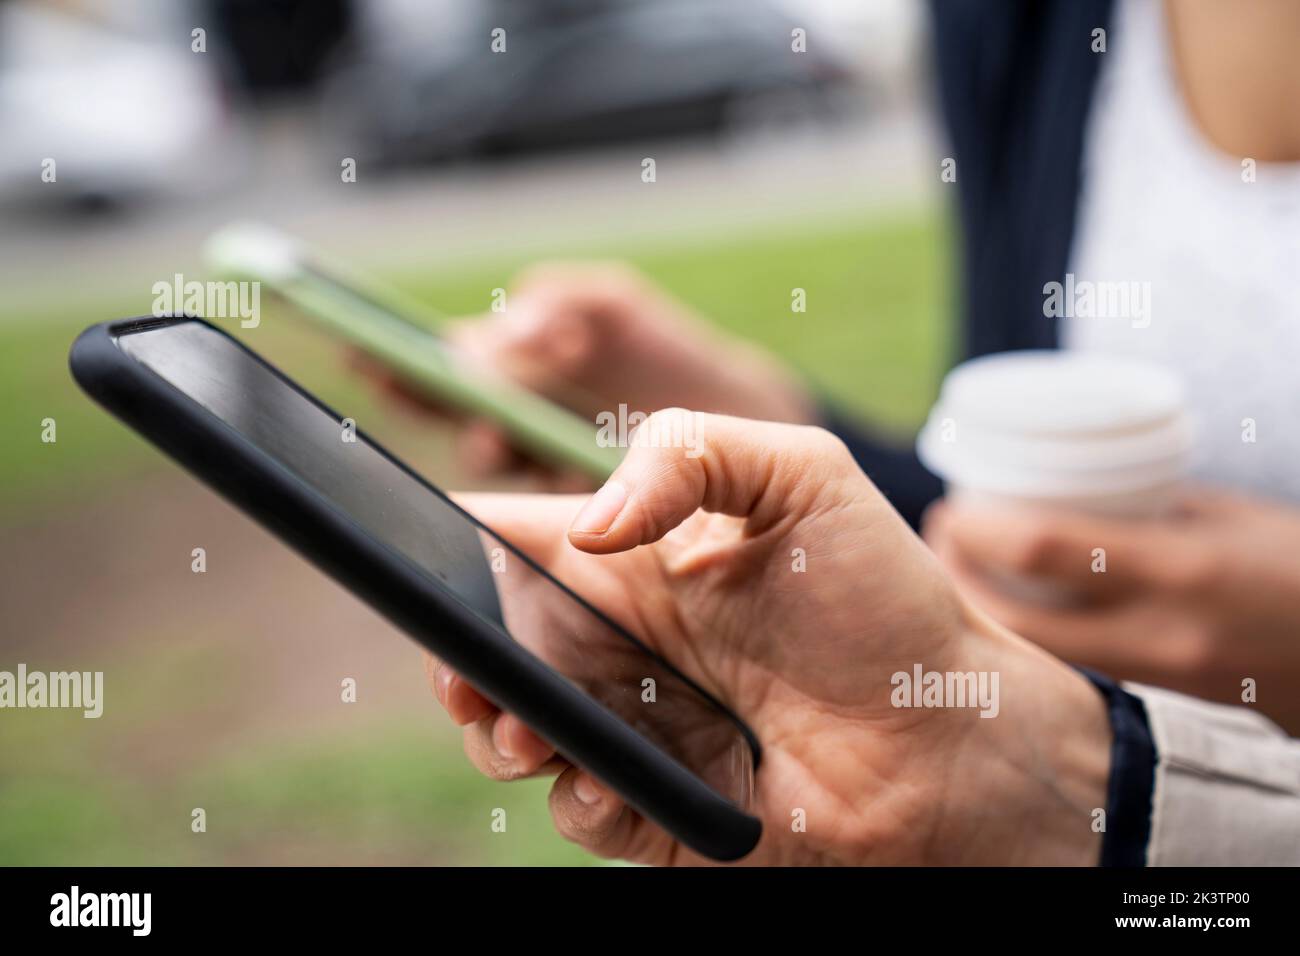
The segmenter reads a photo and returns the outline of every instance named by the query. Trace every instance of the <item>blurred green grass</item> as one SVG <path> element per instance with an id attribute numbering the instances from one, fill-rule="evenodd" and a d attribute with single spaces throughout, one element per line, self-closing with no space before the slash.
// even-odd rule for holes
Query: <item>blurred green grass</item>
<path id="1" fill-rule="evenodd" d="M 320 863 L 419 862 L 510 864 L 587 862 L 584 856 L 553 835 L 547 817 L 544 780 L 503 787 L 480 779 L 465 762 L 455 735 L 388 719 L 290 740 L 274 740 L 170 773 L 117 772 L 97 749 L 80 714 L 10 713 L 0 716 L 0 862 L 13 864 Z M 913 213 L 850 228 L 761 233 L 667 246 L 572 250 L 580 256 L 629 260 L 719 325 L 767 345 L 840 404 L 900 434 L 921 421 L 947 356 L 948 270 L 940 215 Z M 39 323 L 0 320 L 0 432 L 6 439 L 0 470 L 0 553 L 7 525 L 92 501 L 131 476 L 166 466 L 142 441 L 111 422 L 75 389 L 66 369 L 67 349 L 80 327 L 92 321 L 139 313 L 148 303 L 104 303 L 100 314 Z M 325 340 L 277 319 L 257 330 L 253 345 L 336 407 L 381 412 Z M 525 261 L 505 258 L 446 273 L 393 275 L 390 280 L 447 314 L 479 312 Z M 219 662 L 165 658 L 127 671 L 135 680 L 116 687 L 118 731 L 147 746 L 150 725 L 166 727 L 167 706 L 149 693 L 151 669 L 219 671 Z M 190 834 L 188 813 L 197 805 L 208 811 L 208 833 Z M 507 832 L 492 833 L 484 807 L 507 810 Z M 48 416 L 58 422 L 58 443 L 40 442 L 41 421 Z M 790 312 L 791 289 L 807 289 L 807 313 Z"/>
<path id="2" fill-rule="evenodd" d="M 669 247 L 577 249 L 579 256 L 627 259 L 720 325 L 767 345 L 839 403 L 901 433 L 921 420 L 932 398 L 946 353 L 947 273 L 938 215 L 913 214 L 858 228 L 745 235 L 724 243 L 694 245 L 687 240 Z M 78 391 L 67 370 L 66 353 L 80 328 L 95 321 L 141 313 L 147 303 L 105 303 L 91 316 L 80 310 L 61 318 L 19 322 L 0 314 L 0 434 L 6 436 L 5 454 L 0 459 L 0 520 L 51 504 L 95 496 L 102 485 L 160 463 L 140 440 L 115 427 Z M 258 349 L 338 406 L 372 408 L 366 391 L 347 379 L 331 344 L 274 314 L 257 331 L 241 333 Z M 505 286 L 524 259 L 502 259 L 446 274 L 390 276 L 393 282 L 448 315 L 483 312 L 494 287 Z M 807 289 L 807 313 L 794 314 L 789 307 L 792 288 Z M 52 445 L 39 441 L 44 418 L 56 420 L 59 440 Z"/>
<path id="3" fill-rule="evenodd" d="M 283 865 L 391 864 L 498 865 L 573 865 L 593 862 L 553 832 L 547 810 L 548 779 L 522 781 L 506 786 L 484 780 L 465 760 L 457 740 L 389 720 L 261 747 L 162 778 L 118 774 L 90 762 L 81 773 L 67 766 L 52 772 L 17 771 L 0 785 L 0 863 L 7 865 L 244 865 L 272 862 Z M 22 718 L 31 733 L 47 738 L 39 746 L 51 747 L 49 714 Z M 198 806 L 206 812 L 206 833 L 191 832 L 191 812 Z M 0 745 L 8 749 L 27 735 L 10 726 L 0 736 Z M 493 813 L 504 810 L 505 831 L 493 831 Z M 75 737 L 78 727 L 66 727 L 60 737 Z"/>

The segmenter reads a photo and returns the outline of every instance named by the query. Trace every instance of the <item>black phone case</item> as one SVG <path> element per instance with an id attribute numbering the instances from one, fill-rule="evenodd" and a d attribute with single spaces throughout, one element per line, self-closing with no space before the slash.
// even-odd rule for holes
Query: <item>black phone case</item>
<path id="1" fill-rule="evenodd" d="M 599 703 L 589 697 L 451 595 L 434 578 L 372 536 L 295 475 L 193 399 L 117 347 L 116 336 L 163 325 L 203 320 L 180 316 L 129 319 L 93 325 L 75 340 L 69 358 L 72 376 L 91 397 L 453 667 L 497 705 L 519 716 L 567 758 L 613 787 L 628 803 L 696 852 L 722 862 L 741 858 L 752 850 L 761 835 L 761 821 L 737 807 Z M 213 327 L 337 422 L 342 417 L 225 331 Z M 359 430 L 364 441 L 445 501 L 447 497 Z M 756 738 L 740 720 L 713 700 L 720 711 L 732 719 L 751 747 L 755 772 L 761 756 Z M 626 632 L 584 601 L 589 609 L 626 636 Z M 569 590 L 532 562 L 556 586 Z M 681 675 L 710 701 L 712 696 Z"/>

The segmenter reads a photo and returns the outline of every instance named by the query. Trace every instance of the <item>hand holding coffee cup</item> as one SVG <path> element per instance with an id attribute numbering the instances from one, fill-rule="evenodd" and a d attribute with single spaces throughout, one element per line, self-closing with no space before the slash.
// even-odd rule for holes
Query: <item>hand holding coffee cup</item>
<path id="1" fill-rule="evenodd" d="M 1180 379 L 1168 370 L 1146 362 L 1122 357 L 1054 351 L 1020 351 L 977 358 L 957 367 L 945 378 L 940 397 L 918 439 L 918 453 L 923 463 L 946 482 L 948 499 L 953 507 L 1064 510 L 1114 518 L 1152 519 L 1172 513 L 1192 456 L 1194 437 Z M 1060 586 L 1000 572 L 996 584 L 1023 599 L 1057 604 L 1072 599 Z"/>

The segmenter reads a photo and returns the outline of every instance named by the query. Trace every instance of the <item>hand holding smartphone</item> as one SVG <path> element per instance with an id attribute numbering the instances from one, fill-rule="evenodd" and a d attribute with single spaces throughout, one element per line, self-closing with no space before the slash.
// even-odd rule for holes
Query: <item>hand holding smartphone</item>
<path id="1" fill-rule="evenodd" d="M 213 235 L 205 246 L 205 257 L 214 271 L 229 279 L 261 282 L 327 331 L 364 352 L 420 392 L 456 410 L 486 419 L 500 426 L 520 449 L 557 468 L 574 470 L 598 482 L 607 478 L 622 458 L 622 449 L 598 444 L 596 424 L 470 360 L 437 332 L 442 318 L 411 297 L 351 271 L 268 226 L 235 223 Z"/>
<path id="2" fill-rule="evenodd" d="M 348 442 L 340 417 L 222 331 L 198 319 L 146 317 L 90 327 L 73 345 L 70 361 L 74 377 L 92 397 L 386 616 L 467 679 L 499 707 L 517 715 L 569 760 L 597 776 L 639 811 L 698 853 L 720 861 L 744 857 L 758 841 L 762 824 L 747 811 L 760 752 L 755 736 L 736 716 L 669 662 L 359 432 Z M 646 681 L 654 682 L 653 701 L 644 696 Z"/>

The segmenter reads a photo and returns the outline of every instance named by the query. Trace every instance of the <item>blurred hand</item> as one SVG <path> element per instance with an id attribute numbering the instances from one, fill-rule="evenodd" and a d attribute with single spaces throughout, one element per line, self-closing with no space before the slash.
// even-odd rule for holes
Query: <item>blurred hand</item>
<path id="1" fill-rule="evenodd" d="M 1102 699 L 1082 676 L 965 605 L 930 554 L 860 471 L 841 442 L 819 429 L 696 414 L 703 454 L 635 444 L 612 478 L 593 498 L 465 495 L 463 506 L 684 670 L 745 720 L 765 746 L 764 762 L 756 777 L 755 811 L 764 821 L 764 836 L 747 863 L 1096 863 L 1100 837 L 1091 831 L 1092 809 L 1104 805 L 1111 735 Z M 702 862 L 589 775 L 564 763 L 549 745 L 437 661 L 429 661 L 435 695 L 465 732 L 466 753 L 482 772 L 500 780 L 558 772 L 549 802 L 559 832 L 597 854 L 655 864 Z M 983 719 L 975 708 L 902 709 L 891 704 L 892 675 L 919 664 L 927 671 L 986 671 L 1000 674 L 1000 707 L 995 719 Z M 684 427 L 672 417 L 695 414 L 674 409 L 659 413 L 642 427 Z M 806 813 L 806 832 L 793 832 L 792 813 Z M 793 569 L 796 548 L 806 553 L 806 571 Z"/>
<path id="2" fill-rule="evenodd" d="M 807 423 L 814 420 L 813 402 L 794 375 L 772 356 L 753 345 L 715 329 L 635 271 L 619 264 L 558 263 L 534 266 L 516 278 L 507 297 L 507 309 L 450 326 L 449 337 L 473 360 L 499 371 L 593 421 L 599 411 L 617 411 L 620 404 L 645 414 L 674 405 L 773 421 Z M 512 449 L 504 434 L 489 421 L 468 422 L 459 444 L 463 467 L 477 475 L 518 469 L 529 464 Z"/>
<path id="3" fill-rule="evenodd" d="M 1242 703 L 1243 679 L 1253 678 L 1258 686 L 1258 708 L 1293 734 L 1300 733 L 1300 510 L 1205 490 L 1190 500 L 1175 519 L 1138 521 L 1107 519 L 1047 510 L 977 510 L 939 502 L 926 514 L 924 536 L 969 599 L 1004 625 L 1067 660 L 1123 678 L 1158 685 L 1228 703 Z M 1078 596 L 1067 604 L 1051 607 L 1015 599 L 989 583 L 989 576 L 1009 573 L 1056 584 Z M 1097 548 L 1105 549 L 1105 572 L 1094 571 Z"/>

